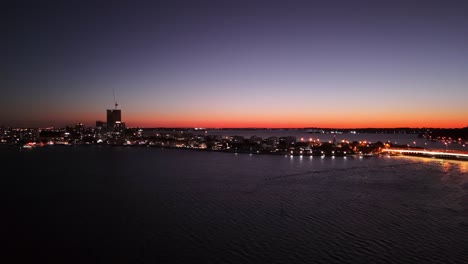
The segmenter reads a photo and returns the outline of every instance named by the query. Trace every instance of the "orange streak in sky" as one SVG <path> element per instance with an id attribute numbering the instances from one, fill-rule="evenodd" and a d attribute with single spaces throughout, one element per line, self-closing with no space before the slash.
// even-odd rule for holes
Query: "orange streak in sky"
<path id="1" fill-rule="evenodd" d="M 342 119 L 323 116 L 285 116 L 268 116 L 264 115 L 252 116 L 226 116 L 222 117 L 214 114 L 203 117 L 199 116 L 127 116 L 126 124 L 131 126 L 154 127 L 194 127 L 217 128 L 229 127 L 236 128 L 248 127 L 283 128 L 323 127 L 340 128 L 361 128 L 372 127 L 376 128 L 383 127 L 429 127 L 452 128 L 459 128 L 468 126 L 468 120 L 455 116 L 448 118 L 430 118 L 422 116 L 406 117 L 396 116 L 382 117 L 369 116 L 343 117 Z"/>
<path id="2" fill-rule="evenodd" d="M 248 111 L 234 113 L 220 110 L 216 112 L 198 111 L 183 111 L 175 113 L 141 113 L 122 110 L 122 121 L 126 123 L 128 127 L 182 127 L 229 128 L 255 127 L 262 128 L 302 128 L 306 127 L 341 128 L 376 128 L 409 127 L 460 128 L 468 126 L 468 113 L 459 112 L 415 113 L 408 113 L 402 110 L 395 109 L 382 111 L 378 109 L 371 109 L 367 111 L 357 110 L 351 110 L 344 113 L 327 111 L 319 112 L 304 112 L 281 110 L 272 111 L 252 109 Z M 43 121 L 52 120 L 65 124 L 71 124 L 80 122 L 93 127 L 96 120 L 105 121 L 106 117 L 105 111 L 97 113 L 92 112 L 72 115 L 68 114 L 67 118 L 57 115 L 43 117 Z"/>

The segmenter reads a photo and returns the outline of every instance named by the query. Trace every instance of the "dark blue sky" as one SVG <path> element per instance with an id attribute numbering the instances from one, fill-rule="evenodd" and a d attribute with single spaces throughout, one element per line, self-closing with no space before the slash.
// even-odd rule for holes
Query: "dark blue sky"
<path id="1" fill-rule="evenodd" d="M 1 80 L 0 125 L 45 126 L 82 122 L 91 125 L 94 120 L 104 119 L 105 109 L 113 106 L 112 89 L 116 92 L 126 122 L 131 125 L 160 126 L 333 126 L 341 127 L 372 126 L 433 126 L 458 127 L 468 125 L 468 74 L 468 5 L 462 1 L 179 1 L 11 1 L 2 6 Z"/>

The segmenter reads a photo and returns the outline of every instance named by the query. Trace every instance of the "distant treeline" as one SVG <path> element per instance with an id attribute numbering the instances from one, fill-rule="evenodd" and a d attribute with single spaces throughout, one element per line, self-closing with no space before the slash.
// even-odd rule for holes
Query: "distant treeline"
<path id="1" fill-rule="evenodd" d="M 432 138 L 437 138 L 437 137 L 441 138 L 444 137 L 448 138 L 449 137 L 457 141 L 460 137 L 463 140 L 468 140 L 468 127 L 464 127 L 466 128 L 450 129 L 444 129 L 440 128 L 432 129 L 430 130 Z"/>
<path id="2" fill-rule="evenodd" d="M 385 128 L 345 128 L 347 129 L 339 128 L 322 128 L 318 127 L 296 128 L 253 128 L 247 127 L 245 128 L 206 128 L 209 130 L 268 130 L 303 131 L 311 130 L 314 131 L 321 131 L 321 133 L 368 133 L 391 134 L 420 134 L 418 135 L 430 134 L 434 137 L 446 137 L 468 139 L 468 127 L 462 128 L 413 128 L 407 127 Z M 163 128 L 143 128 L 143 130 L 176 131 L 191 131 L 195 129 L 191 128 Z M 198 130 L 204 130 L 203 128 Z"/>
<path id="3" fill-rule="evenodd" d="M 312 128 L 312 129 L 325 131 L 323 132 L 328 133 L 335 132 L 350 133 L 370 133 L 391 134 L 399 133 L 410 134 L 418 134 L 426 132 L 429 129 L 425 128 L 414 128 L 402 127 L 400 128 L 357 128 L 345 129 L 323 128 Z"/>

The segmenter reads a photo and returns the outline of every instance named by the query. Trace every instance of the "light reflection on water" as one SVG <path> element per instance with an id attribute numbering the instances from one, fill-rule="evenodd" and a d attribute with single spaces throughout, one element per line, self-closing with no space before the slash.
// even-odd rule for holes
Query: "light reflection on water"
<path id="1" fill-rule="evenodd" d="M 410 160 L 414 160 L 428 165 L 435 165 L 439 166 L 444 173 L 451 172 L 465 176 L 468 176 L 468 165 L 468 161 L 464 161 L 448 159 L 433 158 L 421 157 L 409 156 L 397 157 L 387 156 L 388 158 L 392 158 L 396 159 L 398 158 L 402 158 Z"/>

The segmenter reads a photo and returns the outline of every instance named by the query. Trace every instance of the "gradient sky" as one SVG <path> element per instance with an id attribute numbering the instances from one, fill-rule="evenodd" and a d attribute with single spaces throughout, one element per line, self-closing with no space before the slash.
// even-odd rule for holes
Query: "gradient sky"
<path id="1" fill-rule="evenodd" d="M 96 120 L 105 120 L 105 109 L 113 107 L 113 89 L 122 112 L 122 119 L 129 126 L 164 127 L 327 127 L 346 128 L 369 127 L 468 127 L 468 4 L 464 1 L 271 1 L 176 1 L 64 1 L 11 1 L 1 7 L 2 31 L 0 73 L 0 126 L 62 126 L 79 122 L 92 126 Z"/>

